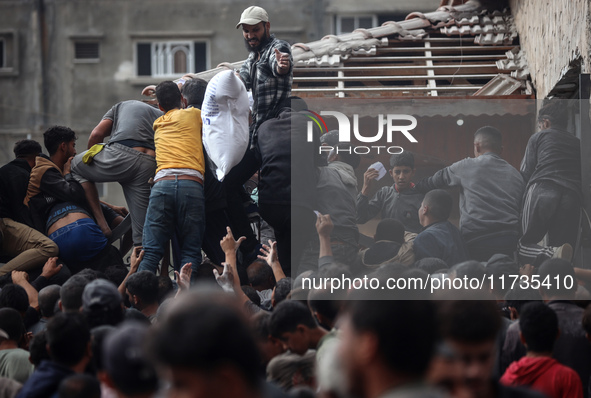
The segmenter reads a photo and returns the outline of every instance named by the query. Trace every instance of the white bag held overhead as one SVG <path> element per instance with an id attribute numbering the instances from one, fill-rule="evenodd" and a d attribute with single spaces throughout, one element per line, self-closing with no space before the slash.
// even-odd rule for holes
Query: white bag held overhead
<path id="1" fill-rule="evenodd" d="M 223 71 L 214 76 L 208 84 L 202 108 L 203 134 L 203 143 L 208 155 L 216 167 L 215 173 L 218 180 L 222 181 L 231 169 L 241 161 L 247 149 L 249 140 L 249 102 L 247 92 L 243 83 L 232 71 Z"/>

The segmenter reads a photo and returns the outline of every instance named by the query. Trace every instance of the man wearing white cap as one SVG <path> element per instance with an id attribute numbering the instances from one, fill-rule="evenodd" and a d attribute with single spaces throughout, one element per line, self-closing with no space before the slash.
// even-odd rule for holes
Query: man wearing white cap
<path id="1" fill-rule="evenodd" d="M 261 123 L 274 116 L 277 111 L 276 107 L 285 99 L 289 97 L 291 90 L 293 63 L 290 46 L 287 42 L 277 39 L 269 33 L 270 26 L 268 14 L 263 8 L 256 6 L 251 6 L 244 10 L 236 28 L 242 27 L 245 44 L 250 53 L 248 58 L 240 69 L 240 76 L 248 89 L 252 90 L 253 98 L 253 123 L 251 127 L 251 135 L 256 132 Z"/>

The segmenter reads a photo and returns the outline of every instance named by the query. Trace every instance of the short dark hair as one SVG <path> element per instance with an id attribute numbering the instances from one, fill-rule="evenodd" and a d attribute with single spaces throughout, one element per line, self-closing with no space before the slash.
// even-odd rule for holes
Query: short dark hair
<path id="1" fill-rule="evenodd" d="M 502 146 L 502 134 L 497 128 L 490 126 L 485 126 L 480 128 L 475 132 L 474 137 L 475 140 L 479 139 L 482 147 L 483 148 L 491 150 L 497 153 L 500 153 Z"/>
<path id="2" fill-rule="evenodd" d="M 375 238 L 376 241 L 391 241 L 400 243 L 404 243 L 404 239 L 405 231 L 404 225 L 399 221 L 391 218 L 387 218 L 381 220 L 378 224 L 376 229 Z"/>
<path id="3" fill-rule="evenodd" d="M 347 143 L 338 143 L 334 148 L 335 154 L 339 155 L 338 156 L 340 161 L 349 165 L 354 169 L 355 169 L 359 166 L 361 159 L 359 155 L 354 152 L 354 148 L 351 144 Z"/>
<path id="4" fill-rule="evenodd" d="M 537 301 L 541 301 L 542 298 L 538 290 L 530 287 L 526 288 L 523 287 L 516 282 L 512 289 L 508 290 L 505 296 L 505 300 L 507 307 L 511 307 L 515 309 L 518 315 L 521 313 L 522 307 L 526 304 L 530 302 Z"/>
<path id="5" fill-rule="evenodd" d="M 174 82 L 170 81 L 164 81 L 157 85 L 155 90 L 158 103 L 166 113 L 172 109 L 180 108 L 181 104 L 181 93 L 178 87 Z"/>
<path id="6" fill-rule="evenodd" d="M 285 300 L 275 307 L 271 315 L 270 328 L 271 335 L 279 339 L 283 333 L 295 331 L 298 325 L 303 325 L 309 328 L 315 328 L 318 326 L 308 307 L 299 301 Z"/>
<path id="7" fill-rule="evenodd" d="M 252 262 L 248 267 L 246 271 L 249 281 L 252 286 L 259 286 L 264 285 L 274 276 L 272 268 L 269 265 L 265 260 L 257 259 Z"/>
<path id="8" fill-rule="evenodd" d="M 566 299 L 573 299 L 577 289 L 577 281 L 572 264 L 563 259 L 553 258 L 547 260 L 542 263 L 539 269 L 540 280 L 544 282 L 549 281 L 549 283 L 542 283 L 540 287 L 540 291 L 551 297 Z"/>
<path id="9" fill-rule="evenodd" d="M 439 271 L 443 270 L 448 269 L 447 263 L 443 260 L 438 258 L 432 257 L 426 257 L 415 262 L 413 266 L 430 274 L 433 274 Z"/>
<path id="10" fill-rule="evenodd" d="M 71 313 L 57 313 L 47 324 L 46 334 L 49 350 L 49 354 L 54 361 L 68 367 L 70 367 L 80 362 L 86 353 L 87 347 L 90 340 L 90 331 L 84 316 L 79 313 L 69 312 Z"/>
<path id="11" fill-rule="evenodd" d="M 29 343 L 30 360 L 35 367 L 39 366 L 42 360 L 50 360 L 51 358 L 47 349 L 47 341 L 45 329 L 35 334 L 33 338 Z"/>
<path id="12" fill-rule="evenodd" d="M 545 119 L 549 120 L 553 128 L 564 129 L 567 127 L 568 115 L 568 109 L 569 103 L 567 100 L 551 99 L 546 102 L 543 107 L 539 110 L 538 115 L 538 121 L 540 122 Z"/>
<path id="13" fill-rule="evenodd" d="M 157 275 L 149 271 L 145 270 L 137 272 L 129 277 L 126 283 L 126 287 L 129 292 L 130 293 L 139 297 L 144 304 L 151 304 L 159 302 L 158 301 L 159 284 Z"/>
<path id="14" fill-rule="evenodd" d="M 203 302 L 198 292 L 189 292 L 176 302 L 159 324 L 157 328 L 153 328 L 150 332 L 147 343 L 148 352 L 152 352 L 156 360 L 169 366 L 206 371 L 211 371 L 221 366 L 234 366 L 255 389 L 260 387 L 259 365 L 261 361 L 259 352 L 254 338 L 242 315 L 237 308 L 218 302 Z M 182 345 L 177 342 L 184 341 Z"/>
<path id="15" fill-rule="evenodd" d="M 64 311 L 71 311 L 78 312 L 82 306 L 82 297 L 84 289 L 91 280 L 84 276 L 77 274 L 69 278 L 62 286 L 60 290 L 60 298 L 62 307 Z"/>
<path id="16" fill-rule="evenodd" d="M 351 302 L 348 311 L 350 313 L 353 329 L 359 332 L 370 332 L 376 336 L 381 357 L 391 369 L 407 374 L 420 376 L 425 373 L 432 357 L 437 339 L 436 313 L 433 302 L 422 300 L 407 301 L 395 300 L 356 300 Z M 404 325 L 399 324 L 404 319 Z"/>
<path id="17" fill-rule="evenodd" d="M 275 306 L 284 300 L 285 300 L 291 291 L 292 285 L 292 280 L 289 276 L 276 282 L 275 289 L 274 300 L 275 298 Z"/>
<path id="18" fill-rule="evenodd" d="M 251 319 L 251 328 L 254 334 L 258 339 L 266 341 L 270 335 L 270 323 L 271 315 L 269 312 L 261 311 L 253 316 Z"/>
<path id="19" fill-rule="evenodd" d="M 41 145 L 37 141 L 33 140 L 26 139 L 24 140 L 20 140 L 16 142 L 13 150 L 16 158 L 22 158 L 39 155 L 42 151 Z"/>
<path id="20" fill-rule="evenodd" d="M 158 279 L 158 302 L 161 303 L 168 298 L 170 294 L 174 292 L 174 287 L 172 281 L 168 275 L 161 275 Z"/>
<path id="21" fill-rule="evenodd" d="M 44 133 L 44 144 L 50 156 L 54 154 L 62 143 L 69 143 L 77 139 L 75 132 L 68 127 L 62 126 L 54 126 L 47 129 Z"/>
<path id="22" fill-rule="evenodd" d="M 436 189 L 431 191 L 427 192 L 423 200 L 423 201 L 428 208 L 429 212 L 433 218 L 439 221 L 443 221 L 448 219 L 451 213 L 453 202 L 452 196 L 446 191 L 441 189 Z"/>
<path id="23" fill-rule="evenodd" d="M 54 310 L 56 302 L 60 299 L 60 291 L 61 287 L 58 285 L 50 285 L 40 290 L 38 296 L 38 302 L 40 311 L 42 316 L 48 318 L 54 316 Z"/>
<path id="24" fill-rule="evenodd" d="M 12 308 L 21 313 L 26 312 L 29 307 L 29 300 L 28 295 L 26 291 L 23 287 L 15 284 L 8 284 L 1 288 L 3 289 L 0 292 L 0 308 L 5 307 Z"/>
<path id="25" fill-rule="evenodd" d="M 18 311 L 12 308 L 0 308 L 0 329 L 4 330 L 8 335 L 9 339 L 18 343 L 19 343 L 22 337 L 25 332 L 25 329 L 22 316 L 20 315 Z"/>
<path id="26" fill-rule="evenodd" d="M 342 304 L 341 300 L 335 299 L 335 294 L 331 294 L 330 290 L 326 289 L 312 289 L 308 295 L 308 304 L 312 312 L 317 312 L 331 321 L 334 322 L 339 314 Z"/>
<path id="27" fill-rule="evenodd" d="M 92 356 L 93 362 L 97 371 L 104 370 L 103 356 L 102 349 L 107 336 L 112 332 L 116 330 L 115 326 L 107 325 L 103 325 L 91 329 L 92 340 L 91 347 L 93 355 Z"/>
<path id="28" fill-rule="evenodd" d="M 409 151 L 405 151 L 399 154 L 395 154 L 391 155 L 389 163 L 390 163 L 390 170 L 397 166 L 401 167 L 405 166 L 409 167 L 414 170 L 415 166 L 415 162 L 413 153 Z"/>
<path id="29" fill-rule="evenodd" d="M 524 305 L 519 317 L 519 324 L 520 330 L 526 342 L 528 351 L 539 352 L 552 352 L 558 333 L 558 318 L 556 314 L 552 309 L 542 302 L 531 302 Z"/>
<path id="30" fill-rule="evenodd" d="M 460 300 L 458 301 L 447 301 L 441 302 L 440 314 L 440 322 L 442 334 L 444 338 L 467 343 L 481 343 L 495 340 L 502 324 L 495 301 L 483 300 Z"/>
<path id="31" fill-rule="evenodd" d="M 66 378 L 60 383 L 58 391 L 58 398 L 100 398 L 101 394 L 101 390 L 100 383 L 97 378 L 87 374 L 75 374 Z"/>
<path id="32" fill-rule="evenodd" d="M 201 109 L 205 94 L 208 82 L 206 80 L 199 78 L 192 78 L 185 82 L 182 87 L 181 92 L 182 96 L 187 100 L 188 104 L 193 106 L 199 109 Z"/>

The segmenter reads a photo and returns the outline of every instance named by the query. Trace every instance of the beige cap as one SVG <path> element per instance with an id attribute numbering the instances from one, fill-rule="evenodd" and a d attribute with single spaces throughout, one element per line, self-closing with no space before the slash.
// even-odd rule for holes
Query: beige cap
<path id="1" fill-rule="evenodd" d="M 268 14 L 263 8 L 256 6 L 251 6 L 246 8 L 241 15 L 240 22 L 236 26 L 237 30 L 242 24 L 250 25 L 254 25 L 260 22 L 269 22 Z"/>

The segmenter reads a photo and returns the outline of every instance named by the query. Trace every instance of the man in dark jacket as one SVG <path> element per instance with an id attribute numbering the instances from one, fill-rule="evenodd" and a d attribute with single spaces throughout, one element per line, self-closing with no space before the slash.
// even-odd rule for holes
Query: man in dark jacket
<path id="1" fill-rule="evenodd" d="M 29 211 L 23 202 L 26 194 L 31 170 L 35 163 L 36 156 L 42 152 L 40 144 L 32 140 L 21 140 L 15 144 L 14 153 L 17 158 L 0 168 L 0 237 L 0 253 L 13 259 L 0 269 L 0 275 L 9 273 L 13 270 L 29 271 L 43 265 L 49 257 L 57 256 L 58 252 L 57 245 L 41 233 L 32 228 L 33 222 Z"/>
<path id="2" fill-rule="evenodd" d="M 555 255 L 570 261 L 576 240 L 581 206 L 581 165 L 580 140 L 566 130 L 567 122 L 567 111 L 564 101 L 555 100 L 541 108 L 538 114 L 538 124 L 540 131 L 530 137 L 521 166 L 521 173 L 527 185 L 523 208 L 522 223 L 523 235 L 519 242 L 519 256 L 522 263 L 532 264 L 538 256 L 551 257 Z M 548 232 L 548 248 L 537 245 Z M 560 250 L 556 249 L 563 245 Z"/>
<path id="3" fill-rule="evenodd" d="M 83 373 L 91 358 L 91 346 L 90 331 L 82 314 L 78 313 L 59 313 L 48 323 L 46 333 L 48 350 L 52 360 L 43 360 L 24 385 L 17 398 L 44 398 L 51 397 L 56 394 L 61 381 L 71 375 L 77 373 Z"/>
<path id="4" fill-rule="evenodd" d="M 425 229 L 417 235 L 413 243 L 413 248 L 417 261 L 423 258 L 432 257 L 439 258 L 446 262 L 450 266 L 466 261 L 467 257 L 463 239 L 458 229 L 448 221 L 453 201 L 451 196 L 447 191 L 437 189 L 427 193 L 419 210 L 419 218 Z"/>
<path id="5" fill-rule="evenodd" d="M 320 145 L 318 133 L 312 143 L 306 141 L 306 134 L 308 118 L 300 111 L 307 109 L 306 102 L 296 97 L 292 97 L 279 106 L 279 111 L 276 117 L 268 120 L 261 125 L 258 131 L 257 149 L 261 159 L 259 189 L 259 200 L 260 214 L 274 229 L 277 242 L 279 260 L 286 275 L 291 275 L 291 267 L 297 265 L 310 235 L 314 232 L 316 217 L 314 213 L 316 202 L 317 166 L 321 163 L 316 151 Z M 297 165 L 297 169 L 292 174 L 292 165 Z M 292 240 L 292 231 L 296 232 Z"/>

